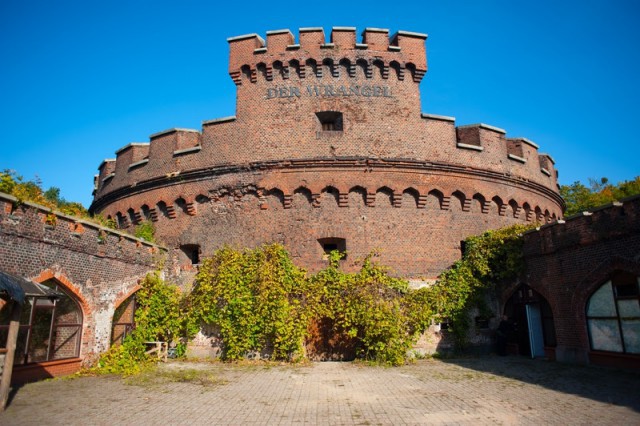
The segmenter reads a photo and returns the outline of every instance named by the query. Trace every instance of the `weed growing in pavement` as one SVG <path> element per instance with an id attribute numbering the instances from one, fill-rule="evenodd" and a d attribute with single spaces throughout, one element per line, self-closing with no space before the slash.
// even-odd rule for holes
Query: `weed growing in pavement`
<path id="1" fill-rule="evenodd" d="M 146 387 L 157 387 L 171 383 L 188 383 L 208 387 L 219 386 L 227 384 L 227 380 L 222 378 L 210 369 L 186 368 L 160 368 L 156 367 L 147 369 L 139 374 L 127 377 L 124 382 L 131 385 Z"/>

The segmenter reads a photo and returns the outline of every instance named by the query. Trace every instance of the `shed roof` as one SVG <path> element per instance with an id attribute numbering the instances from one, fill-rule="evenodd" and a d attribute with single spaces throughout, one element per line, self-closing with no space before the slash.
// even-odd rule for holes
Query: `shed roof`
<path id="1" fill-rule="evenodd" d="M 61 296 L 61 293 L 42 284 L 14 275 L 0 271 L 0 294 L 5 293 L 12 299 L 23 305 L 25 297 L 44 297 L 57 298 Z"/>

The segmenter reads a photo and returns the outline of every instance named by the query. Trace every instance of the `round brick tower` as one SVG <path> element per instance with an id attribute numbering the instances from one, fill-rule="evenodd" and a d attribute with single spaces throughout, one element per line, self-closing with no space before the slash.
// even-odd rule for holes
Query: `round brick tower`
<path id="1" fill-rule="evenodd" d="M 100 164 L 91 211 L 115 218 L 120 228 L 131 229 L 145 218 L 155 222 L 157 239 L 176 250 L 185 266 L 223 246 L 252 247 L 265 242 L 283 242 L 298 264 L 315 271 L 326 264 L 325 250 L 347 250 L 346 269 L 374 249 L 379 249 L 381 262 L 391 267 L 397 275 L 418 278 L 433 278 L 460 257 L 460 242 L 468 236 L 516 223 L 553 221 L 562 216 L 563 202 L 558 193 L 557 176 L 552 157 L 538 152 L 538 145 L 524 138 L 507 138 L 504 130 L 481 123 L 455 127 L 454 118 L 421 113 L 419 84 L 427 69 L 424 34 L 400 31 L 390 37 L 386 29 L 366 28 L 359 44 L 354 27 L 334 27 L 328 42 L 321 28 L 301 28 L 297 44 L 290 30 L 268 31 L 266 42 L 256 34 L 230 38 L 229 73 L 237 88 L 237 116 L 205 121 L 201 131 L 176 128 L 150 135 L 150 143 L 132 143 L 116 151 L 116 157 Z"/>

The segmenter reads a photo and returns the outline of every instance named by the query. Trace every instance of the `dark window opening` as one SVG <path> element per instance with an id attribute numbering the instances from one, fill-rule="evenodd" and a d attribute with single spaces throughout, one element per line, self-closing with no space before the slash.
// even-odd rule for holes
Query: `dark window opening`
<path id="1" fill-rule="evenodd" d="M 182 251 L 191 262 L 192 265 L 196 265 L 200 263 L 200 246 L 193 244 L 184 245 L 179 247 Z"/>
<path id="2" fill-rule="evenodd" d="M 323 259 L 326 260 L 329 258 L 329 254 L 333 251 L 338 251 L 342 253 L 342 259 L 346 259 L 346 240 L 342 238 L 324 238 L 318 240 L 322 248 L 323 252 Z"/>
<path id="3" fill-rule="evenodd" d="M 323 248 L 325 252 L 326 253 L 330 253 L 331 251 L 338 250 L 338 245 L 336 244 L 326 243 L 328 244 L 324 244 Z"/>
<path id="4" fill-rule="evenodd" d="M 461 257 L 463 257 L 465 256 L 467 247 L 466 246 L 466 240 L 462 240 L 461 242 L 460 240 L 460 245 Z"/>
<path id="5" fill-rule="evenodd" d="M 625 284 L 621 285 L 616 285 L 615 288 L 615 292 L 617 297 L 620 298 L 629 297 L 633 297 L 631 298 L 638 296 L 638 285 L 636 284 Z"/>
<path id="6" fill-rule="evenodd" d="M 341 112 L 333 111 L 323 111 L 321 112 L 317 112 L 316 115 L 321 125 L 322 131 L 343 131 L 343 115 Z"/>
<path id="7" fill-rule="evenodd" d="M 489 329 L 489 323 L 490 319 L 487 317 L 480 316 L 476 316 L 474 320 L 475 324 L 475 327 L 479 329 Z"/>

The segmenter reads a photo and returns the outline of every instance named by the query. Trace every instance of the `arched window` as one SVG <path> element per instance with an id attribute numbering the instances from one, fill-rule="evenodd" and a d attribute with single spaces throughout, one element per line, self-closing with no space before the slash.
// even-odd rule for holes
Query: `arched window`
<path id="1" fill-rule="evenodd" d="M 50 361 L 68 358 L 75 358 L 79 356 L 83 321 L 81 309 L 77 302 L 54 280 L 48 280 L 42 284 L 55 290 L 62 295 L 56 299 L 45 297 L 27 297 L 22 310 L 15 357 L 15 364 L 24 364 Z M 0 341 L 6 342 L 9 321 L 7 309 L 1 309 L 0 314 Z"/>
<path id="2" fill-rule="evenodd" d="M 122 344 L 126 336 L 130 334 L 134 327 L 135 310 L 137 306 L 136 295 L 135 293 L 130 296 L 116 308 L 113 318 L 112 326 L 111 345 L 117 345 Z"/>
<path id="3" fill-rule="evenodd" d="M 591 349 L 614 352 L 640 354 L 640 278 L 633 274 L 620 271 L 612 274 L 611 279 L 598 288 L 591 296 L 587 302 L 586 313 Z"/>

